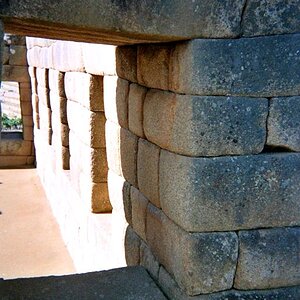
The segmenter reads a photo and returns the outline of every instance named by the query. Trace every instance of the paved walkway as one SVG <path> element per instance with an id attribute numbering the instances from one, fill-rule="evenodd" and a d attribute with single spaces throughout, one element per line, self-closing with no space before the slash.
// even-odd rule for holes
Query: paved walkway
<path id="1" fill-rule="evenodd" d="M 6 278 L 28 277 L 64 274 L 70 274 L 75 272 L 74 266 L 61 237 L 59 228 L 51 212 L 51 210 L 39 180 L 35 169 L 0 169 L 0 278 Z"/>

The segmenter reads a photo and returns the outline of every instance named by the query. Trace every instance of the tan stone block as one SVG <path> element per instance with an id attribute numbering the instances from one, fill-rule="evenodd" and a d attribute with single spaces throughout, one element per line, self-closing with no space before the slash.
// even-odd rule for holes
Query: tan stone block
<path id="1" fill-rule="evenodd" d="M 44 68 L 36 68 L 36 76 L 38 84 L 39 87 L 44 88 L 49 88 L 48 77 L 48 69 Z"/>
<path id="2" fill-rule="evenodd" d="M 92 111 L 104 111 L 103 96 L 103 77 L 80 72 L 67 72 L 64 79 L 66 96 L 68 100 L 72 100 L 79 103 L 88 109 Z"/>
<path id="3" fill-rule="evenodd" d="M 59 117 L 60 122 L 64 124 L 68 124 L 67 115 L 67 99 L 61 97 L 57 94 L 51 90 L 50 89 L 50 94 L 49 94 L 51 109 L 53 113 Z"/>
<path id="4" fill-rule="evenodd" d="M 106 125 L 106 136 L 107 157 L 109 169 L 115 172 L 117 175 L 122 176 L 131 184 L 137 187 L 137 176 L 136 172 L 137 152 L 137 147 L 138 137 L 133 134 L 127 130 L 107 120 Z"/>
<path id="5" fill-rule="evenodd" d="M 33 120 L 32 116 L 23 116 L 22 118 L 22 122 L 24 127 L 32 127 L 33 125 Z"/>
<path id="6" fill-rule="evenodd" d="M 50 104 L 49 90 L 47 88 L 43 87 L 42 88 L 39 84 L 38 87 L 38 92 L 39 102 L 43 103 L 45 105 L 50 108 L 51 105 Z"/>
<path id="7" fill-rule="evenodd" d="M 33 111 L 37 113 L 39 112 L 39 99 L 37 94 L 32 94 L 31 100 Z"/>
<path id="8" fill-rule="evenodd" d="M 27 59 L 26 54 L 27 56 L 27 51 L 26 46 L 21 46 L 11 45 L 10 48 L 10 52 L 9 63 L 10 65 L 21 66 L 27 66 Z"/>
<path id="9" fill-rule="evenodd" d="M 129 82 L 123 79 L 119 79 L 115 76 L 104 76 L 104 100 L 105 114 L 106 118 L 115 123 L 120 125 L 124 128 L 128 128 L 128 104 Z"/>
<path id="10" fill-rule="evenodd" d="M 74 71 L 77 72 L 82 72 L 85 70 L 84 67 L 81 44 L 77 42 L 61 41 L 56 41 L 52 46 L 53 59 L 53 63 L 54 69 L 64 72 Z"/>
<path id="11" fill-rule="evenodd" d="M 88 43 L 82 43 L 83 59 L 86 72 L 97 75 L 116 75 L 116 60 L 115 55 L 116 47 L 111 45 L 94 44 Z"/>
<path id="12" fill-rule="evenodd" d="M 1 76 L 2 81 L 12 81 L 25 82 L 29 82 L 30 80 L 29 73 L 28 75 L 28 70 L 26 66 L 17 66 L 3 65 L 2 68 L 2 78 Z"/>
<path id="13" fill-rule="evenodd" d="M 64 75 L 65 73 L 52 69 L 49 69 L 48 77 L 49 79 L 49 87 L 51 91 L 61 97 L 66 98 L 64 84 Z"/>
<path id="14" fill-rule="evenodd" d="M 41 48 L 39 47 L 33 47 L 27 51 L 27 61 L 29 65 L 29 66 L 36 67 L 41 67 L 40 60 L 40 56 Z"/>
<path id="15" fill-rule="evenodd" d="M 32 93 L 31 92 L 31 88 L 20 87 L 19 89 L 20 97 L 20 101 L 29 102 L 31 101 L 31 97 Z"/>
<path id="16" fill-rule="evenodd" d="M 116 48 L 116 67 L 118 76 L 121 78 L 128 80 L 132 82 L 137 82 L 137 47 L 135 46 L 121 46 Z"/>
<path id="17" fill-rule="evenodd" d="M 64 124 L 61 124 L 61 144 L 66 147 L 70 146 L 69 145 L 69 126 Z"/>
<path id="18" fill-rule="evenodd" d="M 7 46 L 3 46 L 2 60 L 2 64 L 5 65 L 5 64 L 9 64 L 9 55 L 10 57 L 9 47 Z"/>
<path id="19" fill-rule="evenodd" d="M 25 88 L 23 89 L 31 89 L 31 83 L 29 82 L 22 82 L 20 83 L 19 84 L 19 88 L 21 89 Z"/>
<path id="20" fill-rule="evenodd" d="M 47 130 L 52 127 L 52 122 L 51 117 L 52 119 L 52 114 L 51 109 L 50 109 L 45 105 L 41 102 L 39 102 L 39 111 L 40 125 L 41 129 L 43 129 Z"/>
<path id="21" fill-rule="evenodd" d="M 148 45 L 138 46 L 137 57 L 137 73 L 138 83 L 147 87 L 160 89 L 165 90 L 169 90 L 169 63 L 172 46 L 160 45 L 156 45 Z"/>
<path id="22" fill-rule="evenodd" d="M 5 156 L 0 155 L 0 167 L 18 166 L 22 166 L 27 164 L 27 156 L 9 156 L 5 155 Z"/>
<path id="23" fill-rule="evenodd" d="M 34 67 L 29 66 L 28 71 L 30 76 L 30 80 L 31 86 L 32 94 L 37 94 L 37 85 L 36 72 L 36 68 Z"/>
<path id="24" fill-rule="evenodd" d="M 32 106 L 31 102 L 21 102 L 20 104 L 21 108 L 22 116 L 32 116 L 33 112 L 32 111 Z"/>
<path id="25" fill-rule="evenodd" d="M 61 168 L 64 170 L 69 170 L 70 168 L 70 155 L 69 148 L 67 147 L 62 146 L 61 149 Z"/>
<path id="26" fill-rule="evenodd" d="M 67 112 L 69 128 L 80 138 L 80 140 L 90 147 L 95 148 L 105 147 L 105 117 L 103 112 L 92 112 L 86 109 L 86 108 L 75 102 L 67 100 Z"/>
<path id="27" fill-rule="evenodd" d="M 137 168 L 138 184 L 140 190 L 155 206 L 160 207 L 159 190 L 159 168 L 160 148 L 144 139 L 139 139 L 138 146 Z"/>
<path id="28" fill-rule="evenodd" d="M 143 107 L 144 101 L 147 91 L 147 89 L 143 87 L 136 84 L 131 84 L 129 89 L 128 106 L 128 118 L 129 130 L 138 136 L 144 138 L 143 121 Z"/>
<path id="29" fill-rule="evenodd" d="M 26 164 L 29 165 L 34 165 L 35 163 L 35 156 L 28 156 L 27 159 Z"/>
<path id="30" fill-rule="evenodd" d="M 137 189 L 133 187 L 131 187 L 131 195 L 132 217 L 132 224 L 133 228 L 138 235 L 145 241 L 146 241 L 146 215 L 148 202 L 149 202 L 147 198 Z"/>
<path id="31" fill-rule="evenodd" d="M 53 57 L 52 53 L 53 49 L 51 45 L 50 47 L 45 47 L 41 48 L 39 55 L 40 55 L 39 60 L 40 67 L 47 68 L 47 69 L 54 68 Z"/>
<path id="32" fill-rule="evenodd" d="M 10 156 L 23 156 L 30 155 L 31 153 L 31 148 L 32 144 L 31 141 L 20 140 L 16 140 L 2 139 L 0 145 L 0 154 L 1 156 L 5 155 Z"/>
<path id="33" fill-rule="evenodd" d="M 34 140 L 33 133 L 33 127 L 31 126 L 24 126 L 23 129 L 23 139 L 26 141 L 32 141 Z"/>

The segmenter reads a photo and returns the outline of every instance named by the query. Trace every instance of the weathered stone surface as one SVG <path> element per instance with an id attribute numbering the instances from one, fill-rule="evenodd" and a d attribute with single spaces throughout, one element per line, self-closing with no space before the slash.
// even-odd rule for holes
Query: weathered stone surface
<path id="1" fill-rule="evenodd" d="M 300 151 L 300 133 L 299 135 L 300 127 L 300 97 L 284 97 L 280 98 L 272 98 L 270 101 L 270 106 L 268 120 L 268 126 L 267 145 L 278 147 L 282 147 L 287 148 L 294 151 Z"/>
<path id="2" fill-rule="evenodd" d="M 70 146 L 69 145 L 69 129 L 68 125 L 63 124 L 59 124 L 62 126 L 60 126 L 61 132 L 61 144 L 66 147 Z"/>
<path id="3" fill-rule="evenodd" d="M 77 135 L 79 139 L 87 145 L 93 148 L 105 148 L 105 117 L 103 112 L 92 112 L 88 110 L 79 104 L 75 102 L 67 100 L 67 115 L 69 128 Z"/>
<path id="4" fill-rule="evenodd" d="M 186 5 L 181 1 L 152 1 L 147 1 L 146 5 L 137 0 L 128 2 L 118 1 L 99 1 L 87 0 L 80 2 L 74 0 L 51 3 L 44 0 L 34 0 L 29 3 L 25 0 L 10 0 L 9 5 L 2 5 L 0 9 L 0 16 L 4 16 L 5 28 L 15 33 L 30 36 L 43 34 L 50 38 L 59 36 L 64 39 L 72 40 L 90 41 L 114 44 L 139 43 L 154 41 L 168 41 L 202 37 L 208 38 L 235 37 L 239 35 L 242 12 L 245 0 L 236 0 L 226 1 L 212 0 L 208 2 L 204 0 L 192 2 Z M 17 27 L 13 22 L 18 18 Z"/>
<path id="5" fill-rule="evenodd" d="M 142 265 L 148 271 L 152 278 L 153 278 L 157 281 L 158 281 L 159 269 L 159 263 L 156 259 L 147 245 L 147 244 L 142 241 L 141 243 L 140 250 L 140 265 Z"/>
<path id="6" fill-rule="evenodd" d="M 144 105 L 144 129 L 147 139 L 165 149 L 178 153 L 191 156 L 212 156 L 242 154 L 257 153 L 261 152 L 264 146 L 266 137 L 266 125 L 268 110 L 268 103 L 267 99 L 259 98 L 255 99 L 251 98 L 233 97 L 210 97 L 182 95 L 156 90 L 151 90 L 147 93 Z"/>
<path id="7" fill-rule="evenodd" d="M 9 47 L 5 46 L 3 46 L 2 49 L 2 62 L 3 66 L 5 64 L 9 64 L 9 55 L 10 57 Z M 2 45 L 2 42 L 1 43 Z"/>
<path id="8" fill-rule="evenodd" d="M 28 69 L 28 70 L 30 77 L 30 82 L 31 86 L 32 94 L 37 94 L 37 85 L 36 72 L 36 68 L 34 67 L 29 66 Z"/>
<path id="9" fill-rule="evenodd" d="M 30 102 L 31 100 L 32 93 L 31 92 L 31 88 L 27 88 L 19 86 L 20 101 Z"/>
<path id="10" fill-rule="evenodd" d="M 23 126 L 23 137 L 24 141 L 33 141 L 34 137 L 33 139 L 33 127 L 31 126 Z"/>
<path id="11" fill-rule="evenodd" d="M 140 190 L 155 206 L 160 207 L 159 192 L 159 166 L 160 148 L 144 139 L 139 139 L 138 146 L 137 171 L 138 181 L 138 185 Z"/>
<path id="12" fill-rule="evenodd" d="M 32 143 L 29 141 L 19 140 L 15 140 L 3 139 L 1 140 L 0 149 L 0 155 L 3 156 L 14 156 L 12 155 L 19 156 L 23 156 L 30 155 L 31 153 L 31 149 Z"/>
<path id="13" fill-rule="evenodd" d="M 239 237 L 239 259 L 236 273 L 234 286 L 238 289 L 262 289 L 300 285 L 300 262 L 299 258 L 300 248 L 300 227 L 290 228 L 282 228 L 266 229 L 246 231 L 240 231 L 238 235 Z"/>
<path id="14" fill-rule="evenodd" d="M 83 60 L 86 72 L 97 75 L 116 75 L 116 64 L 115 51 L 116 47 L 109 45 L 94 44 L 86 43 L 81 43 L 82 50 L 83 56 Z"/>
<path id="15" fill-rule="evenodd" d="M 33 121 L 32 116 L 23 116 L 22 119 L 23 126 L 26 126 L 24 127 L 29 126 L 29 127 L 31 126 L 32 128 L 33 124 Z"/>
<path id="16" fill-rule="evenodd" d="M 132 216 L 132 225 L 135 232 L 144 240 L 146 240 L 146 214 L 147 206 L 149 202 L 148 200 L 139 190 L 132 186 L 131 189 L 130 200 L 131 198 Z"/>
<path id="17" fill-rule="evenodd" d="M 61 123 L 66 124 L 68 124 L 67 107 L 67 99 L 62 97 L 61 97 L 51 90 L 50 91 L 50 102 L 51 108 L 56 115 L 59 115 L 59 119 Z M 85 110 L 85 108 L 82 109 Z"/>
<path id="18" fill-rule="evenodd" d="M 48 75 L 49 81 L 49 87 L 51 91 L 61 97 L 66 98 L 65 92 L 64 81 L 64 77 L 65 73 L 53 69 L 49 69 Z M 82 82 L 79 84 L 83 84 Z M 77 75 L 73 76 L 76 77 L 76 76 Z"/>
<path id="19" fill-rule="evenodd" d="M 38 84 L 39 88 L 44 88 L 48 89 L 49 87 L 48 74 L 49 70 L 45 68 L 36 68 L 36 77 Z"/>
<path id="20" fill-rule="evenodd" d="M 70 100 L 76 101 L 88 109 L 92 111 L 104 111 L 103 96 L 103 77 L 80 72 L 66 72 L 64 78 L 66 98 Z"/>
<path id="21" fill-rule="evenodd" d="M 27 165 L 27 161 L 28 157 L 26 154 L 26 156 L 4 155 L 5 156 L 0 155 L 0 167 L 5 167 L 20 166 Z M 1 144 L 2 142 L 4 140 L 1 140 Z"/>
<path id="22" fill-rule="evenodd" d="M 169 66 L 170 56 L 173 46 L 167 45 L 144 45 L 142 46 L 138 46 L 137 55 L 137 75 L 138 83 L 147 87 L 160 89 L 165 90 L 169 90 Z"/>
<path id="23" fill-rule="evenodd" d="M 4 81 L 12 81 L 25 82 L 29 82 L 30 80 L 29 73 L 28 75 L 28 70 L 26 66 L 17 66 L 3 65 L 2 68 L 2 73 L 1 80 Z"/>
<path id="24" fill-rule="evenodd" d="M 152 300 L 164 300 L 166 299 L 144 268 L 140 267 L 129 267 L 106 271 L 72 275 L 43 277 L 35 278 L 26 278 L 11 280 L 0 280 L 0 298 L 9 300 L 25 298 L 26 299 L 43 299 L 47 300 L 58 299 L 106 299 L 111 300 L 116 299 L 133 300 L 131 299 Z"/>
<path id="25" fill-rule="evenodd" d="M 275 34 L 294 33 L 300 31 L 300 20 L 299 16 L 300 12 L 300 0 L 295 0 L 252 0 L 248 1 L 243 15 L 242 26 L 243 36 L 251 36 L 268 35 Z"/>
<path id="26" fill-rule="evenodd" d="M 118 124 L 124 128 L 128 128 L 128 100 L 129 86 L 129 82 L 125 80 L 119 79 L 115 76 L 104 76 L 104 99 L 105 115 L 107 119 L 117 124 Z"/>
<path id="27" fill-rule="evenodd" d="M 39 102 L 42 103 L 49 108 L 51 108 L 49 93 L 49 89 L 41 86 L 39 85 L 38 84 L 38 89 L 37 87 Z"/>
<path id="28" fill-rule="evenodd" d="M 147 218 L 146 231 L 147 242 L 152 252 L 158 259 L 163 266 L 173 275 L 180 287 L 187 291 L 188 295 L 196 295 L 202 293 L 210 293 L 232 288 L 238 253 L 238 239 L 236 233 L 196 233 L 192 234 L 183 230 L 169 219 L 166 216 L 162 211 L 149 204 L 147 210 Z"/>
<path id="29" fill-rule="evenodd" d="M 68 147 L 66 147 L 62 146 L 61 149 L 61 168 L 64 170 L 69 170 L 70 168 L 70 152 Z"/>
<path id="30" fill-rule="evenodd" d="M 160 156 L 160 200 L 163 211 L 173 220 L 187 231 L 229 231 L 233 230 L 263 227 L 269 227 L 292 226 L 300 224 L 300 204 L 299 200 L 300 186 L 300 155 L 295 153 L 264 154 L 253 156 L 240 156 L 209 158 L 193 158 L 178 155 L 162 150 Z"/>
<path id="31" fill-rule="evenodd" d="M 107 121 L 106 124 L 106 138 L 107 156 L 109 169 L 113 170 L 117 175 L 122 176 L 131 184 L 137 187 L 137 151 L 138 137 L 133 134 L 127 130 L 120 127 L 114 123 Z"/>
<path id="32" fill-rule="evenodd" d="M 137 47 L 135 46 L 124 46 L 120 47 L 117 47 L 116 52 L 116 70 L 119 77 L 130 81 L 131 82 L 137 82 Z"/>
<path id="33" fill-rule="evenodd" d="M 128 226 L 126 230 L 125 241 L 125 250 L 126 262 L 128 266 L 135 266 L 140 264 L 140 247 L 141 241 L 140 237 L 136 234 L 132 227 Z"/>
<path id="34" fill-rule="evenodd" d="M 285 96 L 299 95 L 300 85 L 300 76 L 299 72 L 300 62 L 300 34 L 292 34 L 290 35 L 285 35 L 251 38 L 252 39 L 244 38 L 232 40 L 195 40 L 183 43 L 176 46 L 171 58 L 170 89 L 179 93 L 203 95 L 235 95 L 261 97 Z"/>
<path id="35" fill-rule="evenodd" d="M 146 95 L 147 89 L 143 87 L 136 84 L 131 84 L 129 88 L 128 105 L 128 120 L 129 130 L 138 136 L 144 138 L 143 121 L 143 112 L 144 100 Z"/>
<path id="36" fill-rule="evenodd" d="M 20 102 L 21 110 L 23 116 L 32 116 L 32 106 L 31 102 Z"/>
<path id="37" fill-rule="evenodd" d="M 27 51 L 26 46 L 19 46 L 14 45 L 10 46 L 10 52 L 9 63 L 10 65 L 21 66 L 27 66 Z"/>
<path id="38" fill-rule="evenodd" d="M 221 292 L 204 295 L 201 295 L 190 297 L 181 289 L 180 289 L 175 281 L 165 269 L 161 265 L 159 272 L 159 281 L 158 283 L 161 289 L 169 299 L 176 300 L 223 300 L 227 299 L 234 300 L 280 300 L 285 299 L 298 300 L 300 295 L 300 288 L 296 286 L 296 287 L 281 288 L 277 289 L 259 290 L 244 291 L 232 290 Z"/>

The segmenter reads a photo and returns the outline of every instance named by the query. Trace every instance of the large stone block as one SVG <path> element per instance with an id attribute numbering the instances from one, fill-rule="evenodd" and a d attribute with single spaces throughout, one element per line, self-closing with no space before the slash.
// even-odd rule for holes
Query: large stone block
<path id="1" fill-rule="evenodd" d="M 40 55 L 41 51 L 41 48 L 39 47 L 34 47 L 32 48 L 27 50 L 27 61 L 29 66 L 36 67 L 42 67 Z"/>
<path id="2" fill-rule="evenodd" d="M 28 82 L 30 81 L 30 77 L 28 73 L 28 68 L 25 66 L 17 66 L 3 65 L 2 68 L 2 73 L 1 80 L 4 81 L 11 81 L 24 82 Z"/>
<path id="3" fill-rule="evenodd" d="M 9 59 L 10 53 L 9 48 L 8 46 L 4 46 L 0 48 L 2 48 L 2 65 L 9 64 Z M 2 46 L 2 41 L 1 44 Z"/>
<path id="4" fill-rule="evenodd" d="M 32 141 L 19 140 L 15 140 L 3 139 L 1 140 L 0 149 L 0 155 L 3 156 L 27 156 L 31 154 Z"/>
<path id="5" fill-rule="evenodd" d="M 227 231 L 265 227 L 295 226 L 300 224 L 300 203 L 299 199 L 300 189 L 300 155 L 295 153 L 264 154 L 252 156 L 235 156 L 211 158 L 194 158 L 178 155 L 162 150 L 160 156 L 160 172 L 159 176 L 160 186 L 160 200 L 163 211 L 173 220 L 187 231 Z"/>
<path id="6" fill-rule="evenodd" d="M 135 46 L 120 46 L 122 47 L 117 47 L 116 52 L 116 70 L 119 77 L 130 81 L 131 82 L 137 82 L 137 47 Z"/>
<path id="7" fill-rule="evenodd" d="M 32 116 L 33 114 L 32 106 L 31 102 L 20 102 L 21 109 L 22 115 L 23 116 Z"/>
<path id="8" fill-rule="evenodd" d="M 92 111 L 104 111 L 103 98 L 103 77 L 80 72 L 67 72 L 64 79 L 65 87 L 65 91 L 67 99 L 75 101 L 79 103 L 88 109 Z"/>
<path id="9" fill-rule="evenodd" d="M 132 211 L 132 226 L 136 233 L 144 240 L 146 240 L 146 216 L 147 206 L 149 202 L 148 200 L 139 190 L 132 186 L 130 195 Z"/>
<path id="10" fill-rule="evenodd" d="M 165 90 L 169 90 L 169 66 L 170 56 L 173 46 L 165 45 L 144 45 L 138 46 L 137 57 L 137 75 L 138 83 L 147 87 L 160 89 Z"/>
<path id="11" fill-rule="evenodd" d="M 231 290 L 204 295 L 205 294 L 191 297 L 186 294 L 184 290 L 180 289 L 175 281 L 169 273 L 161 265 L 159 272 L 159 281 L 158 283 L 161 289 L 168 298 L 174 300 L 239 300 L 270 300 L 268 299 L 276 300 L 289 299 L 294 300 L 298 300 L 300 295 L 300 287 L 293 287 L 273 289 L 261 290 L 253 290 L 247 291 Z"/>
<path id="12" fill-rule="evenodd" d="M 147 89 L 143 87 L 136 84 L 131 84 L 129 88 L 128 105 L 128 122 L 129 130 L 138 136 L 144 138 L 143 121 L 143 111 L 144 101 L 147 91 Z"/>
<path id="13" fill-rule="evenodd" d="M 20 85 L 19 87 L 20 101 L 30 102 L 31 100 L 32 95 L 31 88 L 23 87 Z"/>
<path id="14" fill-rule="evenodd" d="M 42 103 L 49 108 L 51 108 L 49 93 L 49 89 L 42 86 L 38 85 L 38 89 L 37 87 L 39 102 Z"/>
<path id="15" fill-rule="evenodd" d="M 165 216 L 162 211 L 149 204 L 147 211 L 146 237 L 148 245 L 155 256 L 166 269 L 173 275 L 180 287 L 184 289 L 190 295 L 215 292 L 232 288 L 238 253 L 238 239 L 236 234 L 228 232 L 224 233 L 188 233 L 182 229 Z"/>
<path id="16" fill-rule="evenodd" d="M 109 169 L 115 172 L 117 175 L 122 176 L 131 184 L 137 188 L 137 151 L 138 137 L 133 134 L 129 131 L 120 127 L 117 125 L 107 120 L 106 125 L 106 138 L 107 156 Z"/>
<path id="17" fill-rule="evenodd" d="M 299 16 L 300 12 L 300 0 L 271 0 L 250 0 L 245 7 L 242 23 L 242 28 L 243 36 L 255 36 L 277 34 L 292 33 L 300 31 L 300 20 Z"/>
<path id="18" fill-rule="evenodd" d="M 226 97 L 177 95 L 173 93 L 155 90 L 151 90 L 147 93 L 144 105 L 144 131 L 147 139 L 165 149 L 178 153 L 191 156 L 212 156 L 242 154 L 257 153 L 261 152 L 264 146 L 266 137 L 266 126 L 268 110 L 268 100 L 263 98 Z"/>
<path id="19" fill-rule="evenodd" d="M 26 46 L 21 46 L 11 45 L 10 48 L 10 52 L 9 63 L 10 65 L 21 66 L 27 66 L 27 51 Z"/>
<path id="20" fill-rule="evenodd" d="M 282 228 L 266 229 L 246 231 L 240 231 L 238 235 L 239 237 L 239 259 L 235 279 L 235 288 L 244 290 L 249 289 L 264 289 L 289 286 L 300 285 L 300 262 L 299 258 L 300 250 L 300 227 Z"/>
<path id="21" fill-rule="evenodd" d="M 137 172 L 138 180 L 138 185 L 140 190 L 155 206 L 160 207 L 159 192 L 159 166 L 160 148 L 144 139 L 139 139 L 138 144 Z"/>
<path id="22" fill-rule="evenodd" d="M 116 75 L 116 62 L 115 51 L 116 47 L 111 45 L 92 44 L 88 43 L 81 43 L 82 50 L 83 56 L 83 60 L 86 72 L 97 75 Z"/>
<path id="23" fill-rule="evenodd" d="M 171 89 L 178 93 L 204 95 L 232 95 L 262 97 L 268 97 L 290 95 L 299 95 L 300 83 L 300 76 L 299 72 L 300 62 L 300 34 L 292 34 L 275 36 L 237 39 L 233 40 L 195 40 L 178 44 L 172 54 L 170 79 L 171 81 Z"/>
<path id="24" fill-rule="evenodd" d="M 28 156 L 19 156 L 11 155 L 13 156 L 7 155 L 3 155 L 5 156 L 0 155 L 0 167 L 7 167 L 18 166 L 22 166 L 27 165 L 27 162 Z M 2 141 L 1 142 L 2 144 Z"/>
<path id="25" fill-rule="evenodd" d="M 300 151 L 300 137 L 299 133 L 300 129 L 300 97 L 284 97 L 280 98 L 272 98 L 270 101 L 270 106 L 268 120 L 268 126 L 267 145 L 278 147 L 283 147 L 289 149 L 293 151 Z"/>
<path id="26" fill-rule="evenodd" d="M 40 88 L 44 88 L 48 89 L 49 88 L 49 84 L 48 77 L 49 70 L 45 68 L 36 68 L 36 77 L 38 84 L 38 85 Z"/>
<path id="27" fill-rule="evenodd" d="M 86 108 L 75 102 L 67 100 L 67 115 L 69 128 L 75 133 L 82 142 L 89 146 L 93 148 L 105 148 L 105 117 L 103 112 L 92 112 L 86 109 Z"/>
<path id="28" fill-rule="evenodd" d="M 116 76 L 104 76 L 104 99 L 105 115 L 107 119 L 119 125 L 124 128 L 128 128 L 128 102 L 129 86 L 129 82 L 125 80 L 117 78 Z"/>
<path id="29" fill-rule="evenodd" d="M 63 97 L 61 97 L 57 94 L 51 90 L 50 91 L 50 104 L 54 114 L 59 115 L 59 118 L 60 122 L 67 125 L 68 124 L 67 107 L 67 99 Z"/>
<path id="30" fill-rule="evenodd" d="M 125 239 L 125 244 L 124 242 L 125 250 L 126 262 L 128 266 L 134 266 L 139 265 L 140 261 L 140 249 L 141 239 L 129 225 L 126 230 Z"/>
<path id="31" fill-rule="evenodd" d="M 142 241 L 141 243 L 140 250 L 140 265 L 142 265 L 148 271 L 152 278 L 153 278 L 157 281 L 158 281 L 159 273 L 159 263 L 154 256 L 151 251 L 147 244 Z"/>
<path id="32" fill-rule="evenodd" d="M 48 75 L 49 81 L 49 87 L 51 91 L 61 97 L 66 98 L 65 92 L 64 81 L 64 77 L 65 73 L 53 69 L 49 69 Z"/>

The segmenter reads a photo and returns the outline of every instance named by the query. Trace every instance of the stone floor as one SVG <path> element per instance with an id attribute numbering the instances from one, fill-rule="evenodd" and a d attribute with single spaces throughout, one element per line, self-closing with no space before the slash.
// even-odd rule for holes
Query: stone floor
<path id="1" fill-rule="evenodd" d="M 62 239 L 60 233 L 59 228 L 51 212 L 50 207 L 46 198 L 35 169 L 31 168 L 24 168 L 22 169 L 0 169 L 0 278 L 9 278 L 30 277 L 50 275 L 69 274 L 75 273 L 75 268 Z"/>

